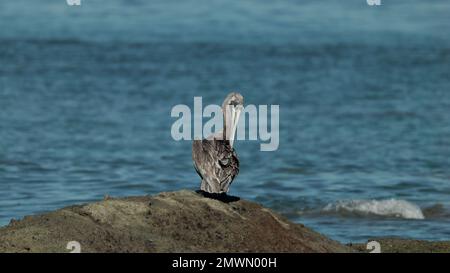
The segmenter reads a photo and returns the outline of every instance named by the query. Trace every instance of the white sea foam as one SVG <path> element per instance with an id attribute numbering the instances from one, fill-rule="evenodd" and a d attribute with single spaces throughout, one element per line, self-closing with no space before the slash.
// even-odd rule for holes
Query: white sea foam
<path id="1" fill-rule="evenodd" d="M 335 203 L 329 204 L 325 207 L 324 207 L 322 211 L 325 212 L 348 213 L 362 215 L 370 215 L 391 217 L 395 217 L 407 219 L 425 219 L 424 215 L 421 209 L 416 205 L 410 202 L 404 200 L 390 199 L 385 200 L 349 200 L 339 201 Z"/>

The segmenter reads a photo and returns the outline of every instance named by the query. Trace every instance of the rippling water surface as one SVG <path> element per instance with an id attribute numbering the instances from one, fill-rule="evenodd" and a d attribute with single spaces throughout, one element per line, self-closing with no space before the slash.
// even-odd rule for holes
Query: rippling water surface
<path id="1" fill-rule="evenodd" d="M 231 189 L 233 194 L 262 203 L 335 239 L 343 241 L 362 241 L 373 236 L 398 236 L 422 239 L 450 240 L 450 40 L 448 36 L 450 5 L 447 1 L 385 1 L 382 7 L 368 7 L 364 0 L 340 1 L 196 1 L 82 1 L 82 7 L 68 7 L 64 1 L 33 1 L 18 0 L 0 2 L 0 224 L 7 224 L 10 219 L 102 198 L 106 194 L 114 196 L 141 195 L 186 188 L 196 189 L 200 181 L 192 166 L 190 142 L 174 142 L 170 135 L 172 106 L 182 103 L 193 106 L 193 96 L 203 96 L 204 103 L 220 104 L 227 92 L 236 88 L 244 95 L 247 104 L 280 104 L 280 149 L 275 152 L 260 152 L 258 142 L 243 141 L 236 143 L 242 170 Z"/>

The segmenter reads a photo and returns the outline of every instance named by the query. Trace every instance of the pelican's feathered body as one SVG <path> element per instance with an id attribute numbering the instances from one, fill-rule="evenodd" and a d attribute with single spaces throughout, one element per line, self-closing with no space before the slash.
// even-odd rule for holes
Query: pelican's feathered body
<path id="1" fill-rule="evenodd" d="M 202 180 L 200 190 L 210 193 L 227 193 L 232 182 L 239 172 L 239 160 L 233 146 L 237 125 L 241 111 L 243 107 L 243 97 L 238 93 L 233 92 L 228 95 L 222 105 L 222 109 L 224 120 L 223 130 L 202 140 L 194 140 L 193 145 L 192 155 L 195 168 Z"/>

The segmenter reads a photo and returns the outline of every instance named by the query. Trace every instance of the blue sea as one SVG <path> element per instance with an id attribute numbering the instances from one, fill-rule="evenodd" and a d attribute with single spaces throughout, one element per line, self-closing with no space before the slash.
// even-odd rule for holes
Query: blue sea
<path id="1" fill-rule="evenodd" d="M 434 240 L 450 240 L 450 1 L 382 0 L 382 6 L 368 6 L 365 0 L 288 0 L 284 1 L 170 0 L 81 0 L 81 6 L 68 6 L 65 0 L 16 0 L 0 2 L 0 225 L 6 225 L 12 219 L 100 199 L 106 194 L 114 197 L 151 194 L 182 189 L 198 189 L 200 181 L 192 165 L 190 141 L 173 141 L 170 128 L 175 120 L 170 114 L 172 107 L 178 104 L 193 106 L 193 96 L 202 96 L 204 104 L 220 104 L 230 91 L 236 90 L 244 95 L 246 104 L 280 105 L 280 146 L 276 152 L 261 152 L 259 141 L 238 141 L 235 147 L 241 162 L 241 171 L 230 189 L 230 194 L 257 202 L 341 242 L 363 242 L 372 237 L 387 236 Z"/>

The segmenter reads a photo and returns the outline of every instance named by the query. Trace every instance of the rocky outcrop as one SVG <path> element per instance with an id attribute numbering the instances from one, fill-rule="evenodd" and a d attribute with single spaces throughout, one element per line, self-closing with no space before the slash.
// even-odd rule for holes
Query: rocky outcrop
<path id="1" fill-rule="evenodd" d="M 0 228 L 0 252 L 70 252 L 66 248 L 69 241 L 79 242 L 82 252 L 350 252 L 350 248 L 328 238 L 300 224 L 293 223 L 270 210 L 252 202 L 241 200 L 225 202 L 205 197 L 195 192 L 183 190 L 184 191 L 162 193 L 155 196 L 120 198 L 107 198 L 103 201 L 64 208 L 53 212 L 35 216 L 29 216 L 19 221 L 12 221 L 8 226 Z"/>

